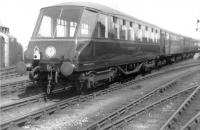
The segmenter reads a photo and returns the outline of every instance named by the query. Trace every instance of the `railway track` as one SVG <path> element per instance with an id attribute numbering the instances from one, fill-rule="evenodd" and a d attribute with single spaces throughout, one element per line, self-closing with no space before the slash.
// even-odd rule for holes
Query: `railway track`
<path id="1" fill-rule="evenodd" d="M 0 80 L 6 79 L 9 78 L 17 77 L 21 76 L 17 74 L 16 71 L 16 67 L 15 66 L 11 66 L 13 67 L 3 68 L 0 70 Z"/>
<path id="2" fill-rule="evenodd" d="M 200 127 L 200 112 L 198 112 L 195 116 L 190 119 L 181 129 L 182 130 L 190 130 L 197 129 L 197 127 Z"/>
<path id="3" fill-rule="evenodd" d="M 10 83 L 2 84 L 1 83 L 1 88 L 0 93 L 1 91 L 1 96 L 3 96 L 13 94 L 17 92 L 17 93 L 21 93 L 25 91 L 26 88 L 32 84 L 32 82 L 28 80 L 24 80 L 20 81 Z"/>
<path id="4" fill-rule="evenodd" d="M 39 101 L 41 101 L 41 99 L 43 99 L 47 96 L 43 93 L 40 93 L 40 94 L 23 99 L 20 100 L 14 103 L 7 104 L 0 107 L 1 111 L 4 111 L 9 110 L 13 108 L 20 107 L 33 103 L 35 103 Z M 6 86 L 2 86 L 2 88 L 1 92 L 2 96 L 7 94 L 10 93 L 17 91 L 20 92 L 24 91 L 27 86 L 33 84 L 30 81 L 26 80 L 25 81 L 17 82 L 16 84 L 14 83 L 10 85 L 11 84 L 6 84 Z M 143 81 L 150 78 L 159 77 L 157 76 L 161 75 L 165 73 L 168 73 L 168 71 L 160 71 L 160 72 L 149 75 L 146 76 L 139 79 L 130 81 L 123 84 L 127 86 L 138 82 Z M 53 93 L 64 91 L 70 88 L 70 87 L 71 86 L 67 87 L 53 91 Z M 21 87 L 18 89 L 17 85 Z M 15 87 L 12 91 L 12 88 L 11 87 Z M 7 89 L 8 86 L 11 89 Z M 173 69 L 171 70 L 170 71 L 170 72 L 174 70 Z M 177 69 L 176 67 L 175 69 Z M 193 73 L 192 71 L 191 73 Z M 20 86 L 21 85 L 23 86 Z"/>
<path id="5" fill-rule="evenodd" d="M 0 85 L 1 87 L 0 92 L 2 97 L 3 96 L 4 96 L 16 93 L 20 93 L 24 92 L 25 89 L 32 84 L 32 82 L 28 80 L 21 80 L 23 81 L 19 81 L 10 83 L 2 84 Z M 183 65 L 181 64 L 173 68 L 170 68 L 166 70 L 165 69 L 162 71 L 163 70 L 156 72 L 153 73 L 159 73 L 157 74 L 161 73 L 159 74 L 169 73 L 173 71 L 175 71 L 188 68 L 190 67 L 194 67 L 200 65 L 200 63 L 198 60 L 197 62 L 195 61 L 194 63 L 186 64 L 188 65 Z M 151 76 L 152 76 L 152 74 L 148 75 Z"/>
<path id="6" fill-rule="evenodd" d="M 41 102 L 41 101 L 46 99 L 47 98 L 49 97 L 44 93 L 40 93 L 40 94 L 26 98 L 20 100 L 16 102 L 4 105 L 3 104 L 0 108 L 1 112 L 5 112 L 9 110 L 19 108 L 17 107 L 22 107 L 26 105 L 29 105 L 34 103 Z M 53 90 L 52 93 L 53 94 L 59 93 L 64 91 L 68 89 L 70 89 L 71 86 L 67 87 L 66 89 L 66 87 L 61 89 Z"/>
<path id="7" fill-rule="evenodd" d="M 154 103 L 144 107 L 141 109 L 130 114 L 120 118 L 111 123 L 108 124 L 100 128 L 101 130 L 118 129 L 122 129 L 127 125 L 133 120 L 139 116 L 140 116 L 147 113 L 152 110 L 166 103 L 174 100 L 180 98 L 185 98 L 185 96 L 187 96 L 193 92 L 198 87 L 196 86 L 194 87 L 188 88 L 186 89 L 169 96 L 161 99 L 159 101 L 155 102 Z"/>
<path id="8" fill-rule="evenodd" d="M 17 117 L 10 120 L 6 120 L 2 122 L 1 123 L 1 128 L 3 129 L 7 129 L 13 126 L 14 125 L 23 125 L 33 120 L 38 119 L 44 116 L 45 115 L 50 115 L 65 108 L 81 102 L 84 102 L 94 98 L 94 97 L 106 94 L 112 91 L 117 90 L 126 86 L 130 86 L 132 84 L 143 81 L 150 78 L 156 77 L 162 74 L 166 73 L 166 71 L 161 72 L 160 70 L 160 72 L 149 75 L 146 76 L 136 80 L 130 81 L 127 82 L 122 84 L 118 83 L 112 84 L 109 88 L 96 92 L 86 95 L 76 96 L 62 101 L 51 106 L 41 109 L 34 111 L 25 115 L 22 115 Z M 4 111 L 14 108 L 19 107 L 36 102 L 40 101 L 39 99 L 43 98 L 46 95 L 42 95 L 34 98 L 31 98 L 32 101 L 29 101 L 29 99 L 17 103 L 12 105 L 11 103 L 9 106 L 5 106 L 1 107 L 1 110 Z M 175 80 L 174 83 L 176 82 Z"/>
<path id="9" fill-rule="evenodd" d="M 143 108 L 144 107 L 155 102 L 156 101 L 161 98 L 168 96 L 177 91 L 179 91 L 177 87 L 176 86 L 177 81 L 182 78 L 186 77 L 190 74 L 186 74 L 188 75 L 178 77 L 175 79 L 154 90 L 148 93 L 135 101 L 133 101 L 130 103 L 126 105 L 125 105 L 119 109 L 110 114 L 102 119 L 88 126 L 85 130 L 95 130 L 100 129 L 104 126 L 110 124 L 116 120 L 117 119 L 125 116 L 131 113 L 128 112 L 132 111 L 130 112 L 136 111 Z"/>
<path id="10" fill-rule="evenodd" d="M 198 114 L 200 111 L 200 86 L 198 87 L 197 87 L 195 91 L 188 97 L 174 113 L 161 128 L 161 130 L 162 130 L 178 129 L 179 130 L 184 128 L 185 127 L 189 128 L 191 127 L 193 126 L 183 126 L 188 123 L 186 122 L 189 121 L 190 123 L 190 118 L 191 120 L 193 116 L 196 117 L 195 115 L 199 115 Z M 199 121 L 198 123 L 200 123 Z"/>

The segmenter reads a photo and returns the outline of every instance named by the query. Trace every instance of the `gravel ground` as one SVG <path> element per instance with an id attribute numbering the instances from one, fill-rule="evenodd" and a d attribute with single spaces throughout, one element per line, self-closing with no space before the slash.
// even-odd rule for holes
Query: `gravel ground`
<path id="1" fill-rule="evenodd" d="M 172 101 L 168 103 L 161 107 L 159 107 L 155 109 L 147 114 L 143 115 L 140 117 L 134 120 L 127 126 L 122 129 L 125 130 L 134 130 L 132 129 L 141 130 L 155 130 L 160 128 L 165 122 L 176 110 L 181 104 L 184 100 L 181 102 L 178 101 L 178 104 Z M 187 89 L 185 88 L 191 87 L 195 85 L 200 85 L 200 72 L 199 72 L 194 75 L 191 75 L 185 78 L 179 80 L 179 83 L 177 84 L 180 89 Z M 189 111 L 197 111 L 198 106 L 197 108 L 196 106 L 195 109 L 192 107 L 190 107 Z M 186 120 L 181 120 L 181 122 L 180 122 L 182 125 L 183 126 Z M 195 114 L 195 112 L 189 112 L 187 113 L 192 115 L 191 116 Z M 199 102 L 200 101 L 196 100 L 196 103 L 193 104 L 197 105 L 197 101 L 199 106 Z"/>
<path id="2" fill-rule="evenodd" d="M 164 105 L 162 105 L 149 112 L 148 114 L 143 114 L 145 115 L 140 116 L 140 118 L 137 118 L 130 123 L 130 124 L 125 127 L 117 129 L 118 130 L 122 129 L 125 130 L 159 130 L 160 126 L 158 125 L 160 122 L 168 119 L 170 115 L 169 113 L 173 113 L 187 97 L 183 98 L 176 98 L 175 100 L 171 101 L 168 103 Z"/>
<path id="3" fill-rule="evenodd" d="M 68 109 L 65 109 L 58 113 L 47 118 L 34 123 L 33 125 L 27 126 L 23 128 L 28 129 L 34 129 L 32 130 L 39 129 L 45 130 L 56 129 L 70 129 L 74 130 L 78 129 L 82 129 L 89 124 L 100 119 L 101 118 L 112 112 L 116 109 L 120 107 L 121 105 L 126 104 L 130 101 L 135 100 L 153 89 L 154 89 L 160 86 L 160 85 L 169 81 L 189 70 L 196 70 L 200 69 L 199 67 L 194 67 L 183 71 L 170 74 L 166 74 L 166 75 L 144 81 L 138 84 L 133 85 L 129 87 L 110 93 L 109 94 L 97 97 L 90 101 L 83 103 L 78 104 Z"/>

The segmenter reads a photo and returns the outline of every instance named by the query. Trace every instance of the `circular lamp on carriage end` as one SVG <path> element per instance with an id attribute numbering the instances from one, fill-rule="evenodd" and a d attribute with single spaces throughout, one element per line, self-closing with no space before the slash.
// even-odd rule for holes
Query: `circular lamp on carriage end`
<path id="1" fill-rule="evenodd" d="M 51 58 L 56 55 L 56 48 L 52 46 L 48 46 L 45 51 L 46 56 L 50 58 Z"/>
<path id="2" fill-rule="evenodd" d="M 20 75 L 22 75 L 26 73 L 26 64 L 23 62 L 18 62 L 16 65 L 16 72 Z"/>
<path id="3" fill-rule="evenodd" d="M 63 64 L 62 64 L 60 69 L 62 74 L 65 76 L 68 76 L 72 74 L 74 67 L 74 65 L 69 62 L 63 62 Z"/>

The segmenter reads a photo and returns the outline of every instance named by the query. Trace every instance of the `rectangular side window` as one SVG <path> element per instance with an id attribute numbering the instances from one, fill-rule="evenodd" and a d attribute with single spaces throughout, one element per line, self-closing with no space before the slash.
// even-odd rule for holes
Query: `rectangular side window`
<path id="1" fill-rule="evenodd" d="M 94 37 L 99 38 L 108 38 L 108 19 L 106 15 L 100 14 L 99 13 L 97 23 L 95 28 Z"/>
<path id="2" fill-rule="evenodd" d="M 127 24 L 126 20 L 120 20 L 120 39 L 123 40 L 127 40 L 127 25 L 126 22 Z"/>
<path id="3" fill-rule="evenodd" d="M 149 30 L 147 25 L 145 28 L 145 38 L 146 42 L 149 42 Z"/>
<path id="4" fill-rule="evenodd" d="M 138 39 L 140 41 L 142 41 L 142 35 L 143 35 L 142 31 L 142 27 L 139 23 L 138 26 L 138 33 L 137 31 L 138 35 L 137 33 Z"/>
<path id="5" fill-rule="evenodd" d="M 114 17 L 110 16 L 108 18 L 108 38 L 109 38 L 113 39 L 114 37 L 114 31 L 113 18 Z"/>
<path id="6" fill-rule="evenodd" d="M 135 40 L 135 33 L 133 25 L 133 22 L 129 22 L 128 31 L 128 40 Z"/>

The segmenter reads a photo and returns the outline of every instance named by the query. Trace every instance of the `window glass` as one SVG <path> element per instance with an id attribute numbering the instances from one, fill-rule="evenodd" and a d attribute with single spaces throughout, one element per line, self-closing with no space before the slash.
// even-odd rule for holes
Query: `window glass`
<path id="1" fill-rule="evenodd" d="M 114 27 L 113 18 L 114 17 L 110 16 L 108 18 L 108 37 L 112 39 L 114 39 L 115 35 L 114 32 L 115 34 Z"/>
<path id="2" fill-rule="evenodd" d="M 129 22 L 128 31 L 128 40 L 135 40 L 135 33 L 133 25 L 133 22 Z"/>
<path id="3" fill-rule="evenodd" d="M 150 33 L 149 35 L 149 29 L 147 25 L 145 28 L 145 34 L 146 42 L 149 42 L 149 37 Z"/>
<path id="4" fill-rule="evenodd" d="M 151 36 L 151 41 L 154 42 L 154 30 L 155 29 L 151 28 L 151 32 L 150 36 L 151 34 L 150 38 Z"/>
<path id="5" fill-rule="evenodd" d="M 159 31 L 157 28 L 155 31 L 154 37 L 155 35 L 155 43 L 158 43 L 160 38 Z"/>
<path id="6" fill-rule="evenodd" d="M 169 40 L 169 33 L 166 32 L 166 40 Z"/>
<path id="7" fill-rule="evenodd" d="M 125 40 L 127 40 L 127 27 L 126 23 L 128 23 L 124 20 L 120 20 L 119 24 L 120 28 L 120 39 Z"/>
<path id="8" fill-rule="evenodd" d="M 114 31 L 114 39 L 119 39 L 119 19 L 117 17 L 113 17 L 113 21 Z"/>
<path id="9" fill-rule="evenodd" d="M 41 23 L 40 29 L 38 33 L 38 37 L 51 37 L 52 33 L 52 26 L 51 25 L 52 21 L 51 17 L 47 16 L 44 16 Z"/>
<path id="10" fill-rule="evenodd" d="M 142 41 L 142 28 L 140 24 L 138 24 L 137 37 L 139 41 Z"/>
<path id="11" fill-rule="evenodd" d="M 58 7 L 53 7 L 51 8 L 44 8 L 41 12 L 39 18 L 38 22 L 34 32 L 33 35 L 33 37 L 74 37 L 75 35 L 75 31 L 77 27 L 77 22 L 78 24 L 80 16 L 82 9 L 83 8 L 77 7 L 62 7 L 64 8 Z"/>
<path id="12" fill-rule="evenodd" d="M 124 40 L 128 40 L 128 34 L 127 25 L 127 21 L 125 20 L 123 20 L 123 24 L 122 28 L 123 32 L 123 36 Z"/>
<path id="13" fill-rule="evenodd" d="M 57 34 L 56 32 L 57 37 L 63 37 L 67 36 L 68 32 L 67 34 L 67 21 L 66 20 L 58 19 L 57 20 L 57 28 L 56 26 Z"/>
<path id="14" fill-rule="evenodd" d="M 122 27 L 123 29 L 123 20 L 120 19 L 119 22 L 120 34 L 120 39 L 124 40 L 125 38 L 125 32 L 124 34 Z"/>
<path id="15" fill-rule="evenodd" d="M 95 26 L 96 24 L 96 19 L 97 13 L 92 11 L 86 10 L 85 10 L 81 18 L 80 27 L 78 32 L 78 36 L 81 37 L 91 37 Z"/>
<path id="16" fill-rule="evenodd" d="M 108 19 L 106 15 L 100 14 L 99 13 L 97 23 L 95 28 L 94 37 L 99 38 L 108 38 Z"/>
<path id="17" fill-rule="evenodd" d="M 143 25 L 141 26 L 142 30 L 142 41 L 146 41 L 145 32 L 145 26 Z"/>

